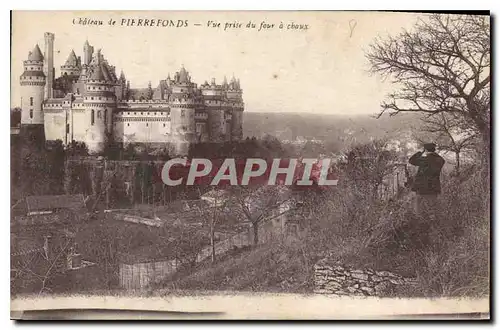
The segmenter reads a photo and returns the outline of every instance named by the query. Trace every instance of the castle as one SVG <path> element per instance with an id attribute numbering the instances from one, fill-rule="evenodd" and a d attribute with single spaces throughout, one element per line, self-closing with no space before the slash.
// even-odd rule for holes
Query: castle
<path id="1" fill-rule="evenodd" d="M 240 82 L 233 77 L 228 84 L 226 77 L 220 86 L 212 79 L 210 84 L 206 81 L 200 86 L 192 82 L 189 74 L 183 66 L 171 79 L 170 74 L 154 88 L 149 84 L 147 88 L 132 89 L 123 72 L 118 77 L 114 66 L 110 65 L 99 49 L 94 53 L 94 48 L 86 41 L 83 47 L 83 59 L 72 50 L 64 64 L 60 68 L 61 77 L 55 78 L 54 59 L 54 44 L 55 34 L 46 32 L 45 37 L 45 50 L 43 55 L 38 45 L 29 53 L 28 58 L 24 63 L 24 73 L 20 76 L 21 94 L 21 130 L 38 131 L 43 132 L 46 141 L 61 140 L 65 146 L 73 141 L 84 142 L 92 154 L 101 153 L 108 142 L 127 144 L 140 144 L 156 147 L 172 145 L 177 154 L 186 153 L 190 144 L 200 142 L 214 142 L 237 141 L 242 139 L 242 114 L 244 107 Z"/>

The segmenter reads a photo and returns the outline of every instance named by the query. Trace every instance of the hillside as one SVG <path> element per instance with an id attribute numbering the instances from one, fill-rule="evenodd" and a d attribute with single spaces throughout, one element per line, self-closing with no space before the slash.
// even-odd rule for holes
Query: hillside
<path id="1" fill-rule="evenodd" d="M 384 138 L 390 138 L 398 135 L 418 128 L 420 124 L 419 116 L 412 114 L 400 114 L 396 116 L 392 116 L 385 115 L 378 119 L 373 115 L 344 116 L 340 115 L 329 115 L 298 113 L 275 113 L 253 112 L 245 112 L 243 125 L 244 137 L 262 137 L 267 134 L 275 136 L 282 140 L 294 140 L 298 137 L 303 137 L 307 139 L 316 139 L 328 141 L 337 140 L 342 140 L 349 136 L 354 136 L 358 142 L 362 142 L 371 138 L 379 139 Z"/>

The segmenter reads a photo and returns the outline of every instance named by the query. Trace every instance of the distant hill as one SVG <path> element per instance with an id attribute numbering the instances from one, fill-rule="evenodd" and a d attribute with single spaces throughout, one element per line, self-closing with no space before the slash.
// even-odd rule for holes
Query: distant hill
<path id="1" fill-rule="evenodd" d="M 391 138 L 413 131 L 421 125 L 418 114 L 399 114 L 395 116 L 391 116 L 385 115 L 378 119 L 373 115 L 341 116 L 343 115 L 327 115 L 300 113 L 268 113 L 244 112 L 244 119 L 243 123 L 244 137 L 262 137 L 268 134 L 275 136 L 281 140 L 296 140 L 297 138 L 314 139 L 327 141 L 336 140 L 354 139 L 358 142 L 372 139 Z"/>

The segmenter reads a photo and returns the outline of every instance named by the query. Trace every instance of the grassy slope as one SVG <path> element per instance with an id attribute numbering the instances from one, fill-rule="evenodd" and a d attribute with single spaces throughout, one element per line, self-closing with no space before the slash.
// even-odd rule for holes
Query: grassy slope
<path id="1" fill-rule="evenodd" d="M 286 244 L 261 246 L 253 250 L 243 252 L 237 256 L 219 261 L 214 265 L 208 264 L 200 265 L 197 271 L 187 276 L 162 285 L 161 287 L 179 290 L 187 289 L 192 290 L 250 291 L 283 292 L 311 292 L 312 274 L 307 259 L 303 255 L 301 250 L 290 244 Z"/>
<path id="2" fill-rule="evenodd" d="M 214 265 L 210 263 L 199 265 L 195 271 L 179 279 L 164 283 L 160 287 L 167 289 L 184 290 L 202 290 L 288 292 L 304 293 L 312 292 L 312 266 L 325 252 L 329 252 L 344 263 L 353 267 L 393 271 L 405 276 L 417 277 L 418 285 L 396 294 L 413 297 L 458 296 L 483 296 L 489 293 L 489 215 L 483 214 L 480 210 L 488 210 L 488 204 L 477 208 L 478 202 L 489 203 L 485 199 L 475 200 L 474 196 L 486 196 L 488 185 L 483 185 L 477 174 L 459 185 L 452 184 L 450 189 L 446 186 L 442 198 L 443 207 L 446 212 L 438 226 L 438 236 L 432 236 L 431 241 L 437 248 L 430 248 L 430 243 L 421 244 L 418 240 L 421 236 L 418 228 L 413 228 L 410 209 L 410 196 L 398 202 L 397 209 L 388 216 L 381 216 L 374 227 L 369 231 L 355 233 L 349 237 L 343 234 L 338 235 L 322 230 L 313 233 L 306 239 L 285 243 L 276 243 L 259 247 L 232 257 L 227 257 Z M 353 232 L 353 223 L 346 225 Z M 330 221 L 330 226 L 339 226 Z"/>

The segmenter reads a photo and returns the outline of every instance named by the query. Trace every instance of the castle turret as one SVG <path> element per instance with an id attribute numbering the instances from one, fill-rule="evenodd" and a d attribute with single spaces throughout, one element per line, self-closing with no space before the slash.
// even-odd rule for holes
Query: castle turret
<path id="1" fill-rule="evenodd" d="M 84 44 L 83 51 L 84 56 L 83 57 L 83 64 L 85 65 L 89 65 L 92 59 L 93 54 L 94 50 L 94 47 L 89 44 L 88 40 L 86 40 Z"/>
<path id="2" fill-rule="evenodd" d="M 47 32 L 44 35 L 45 39 L 44 68 L 44 72 L 46 77 L 45 94 L 45 99 L 49 99 L 53 97 L 53 87 L 55 76 L 53 49 L 55 36 L 53 33 Z"/>
<path id="3" fill-rule="evenodd" d="M 43 71 L 43 64 L 44 58 L 37 44 L 29 54 L 27 59 L 24 63 L 24 73 L 20 76 L 21 94 L 21 105 L 22 109 L 21 122 L 22 125 L 42 125 L 43 129 L 44 118 L 43 117 L 42 106 L 44 99 L 44 89 L 46 82 L 46 77 Z"/>
<path id="4" fill-rule="evenodd" d="M 111 75 L 107 67 L 102 61 L 100 51 L 98 51 L 91 64 L 85 86 L 84 102 L 86 115 L 85 117 L 87 122 L 83 125 L 88 127 L 85 136 L 85 142 L 87 145 L 90 153 L 97 153 L 102 152 L 107 141 L 107 136 L 111 129 L 113 108 L 116 108 L 116 98 L 114 86 Z"/>
<path id="5" fill-rule="evenodd" d="M 243 129 L 242 131 L 243 115 L 244 105 L 242 95 L 242 91 L 240 85 L 239 78 L 237 81 L 234 76 L 234 74 L 227 89 L 226 94 L 229 110 L 230 108 L 231 116 L 230 139 L 234 141 L 240 141 L 243 137 Z"/>
<path id="6" fill-rule="evenodd" d="M 71 76 L 79 76 L 81 71 L 81 65 L 73 49 L 71 51 L 64 65 L 61 66 L 61 75 L 64 76 L 66 75 Z"/>
<path id="7" fill-rule="evenodd" d="M 194 85 L 190 82 L 190 78 L 189 74 L 183 66 L 180 71 L 176 73 L 174 81 L 171 84 L 172 93 L 170 97 L 171 139 L 177 149 L 178 154 L 186 154 L 188 150 L 189 144 L 193 143 L 196 139 L 195 122 L 194 116 L 196 107 L 196 101 L 194 95 Z"/>
<path id="8" fill-rule="evenodd" d="M 224 91 L 222 85 L 216 85 L 215 78 L 212 78 L 211 84 L 207 86 L 206 84 L 202 85 L 202 92 L 205 105 L 208 115 L 208 129 L 210 141 L 215 142 L 221 142 L 225 140 L 225 126 L 226 128 L 225 119 L 225 112 Z"/>

